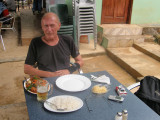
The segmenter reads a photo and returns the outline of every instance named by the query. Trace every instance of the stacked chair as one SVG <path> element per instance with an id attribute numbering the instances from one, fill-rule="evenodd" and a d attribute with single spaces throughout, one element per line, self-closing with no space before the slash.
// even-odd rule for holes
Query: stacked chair
<path id="1" fill-rule="evenodd" d="M 96 50 L 97 38 L 97 32 L 96 19 L 95 12 L 96 14 L 95 9 L 95 0 L 74 0 L 72 1 L 73 7 L 73 13 L 74 13 L 76 17 L 75 16 L 77 27 L 77 37 L 78 43 L 77 41 L 78 45 L 76 46 L 79 46 L 80 38 L 81 35 L 88 35 L 88 43 L 90 42 L 89 39 L 89 35 L 92 34 L 94 38 L 94 47 Z"/>
<path id="2" fill-rule="evenodd" d="M 66 4 L 56 4 L 52 5 L 49 5 L 49 12 L 52 12 L 58 15 L 59 18 L 61 23 L 61 27 L 59 31 L 58 30 L 58 34 L 65 34 L 69 35 L 73 37 L 76 43 L 76 37 L 75 33 L 77 33 L 73 30 L 75 30 L 74 27 L 75 23 L 74 25 L 75 18 L 73 15 L 73 17 L 68 15 L 68 8 Z"/>

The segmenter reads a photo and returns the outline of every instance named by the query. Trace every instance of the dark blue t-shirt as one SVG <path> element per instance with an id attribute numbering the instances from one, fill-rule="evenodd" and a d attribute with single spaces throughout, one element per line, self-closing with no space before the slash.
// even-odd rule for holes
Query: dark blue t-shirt
<path id="1" fill-rule="evenodd" d="M 67 35 L 59 35 L 59 43 L 54 46 L 50 46 L 43 42 L 41 38 L 41 37 L 34 38 L 31 42 L 29 48 L 27 56 L 24 64 L 33 65 L 37 62 L 38 68 L 39 69 L 41 70 L 54 72 L 55 71 L 65 69 L 69 67 L 70 65 L 70 56 L 72 56 L 74 58 L 78 56 L 79 54 L 79 52 L 76 46 L 75 45 L 72 37 Z"/>

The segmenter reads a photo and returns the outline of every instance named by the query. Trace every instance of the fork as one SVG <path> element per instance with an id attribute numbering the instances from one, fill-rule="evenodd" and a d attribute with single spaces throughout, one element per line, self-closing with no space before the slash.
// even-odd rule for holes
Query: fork
<path id="1" fill-rule="evenodd" d="M 93 79 L 93 80 L 97 78 L 99 78 L 93 75 L 91 75 L 91 79 Z"/>
<path id="2" fill-rule="evenodd" d="M 49 105 L 53 105 L 56 109 L 56 110 L 60 111 L 64 111 L 68 109 L 66 108 L 58 108 L 56 104 L 55 106 L 55 104 L 50 102 L 46 100 L 45 103 Z"/>
<path id="3" fill-rule="evenodd" d="M 90 113 L 92 110 L 89 106 L 87 100 L 87 98 L 85 98 L 85 102 L 88 110 Z"/>

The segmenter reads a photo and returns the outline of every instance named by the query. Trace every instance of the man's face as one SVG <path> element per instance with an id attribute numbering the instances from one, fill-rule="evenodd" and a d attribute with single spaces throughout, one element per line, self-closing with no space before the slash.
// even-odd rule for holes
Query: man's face
<path id="1" fill-rule="evenodd" d="M 57 36 L 57 32 L 60 28 L 60 24 L 56 18 L 54 17 L 48 17 L 43 19 L 41 24 L 42 28 L 42 29 L 44 33 L 47 38 L 47 39 L 51 39 L 55 37 L 56 34 Z"/>

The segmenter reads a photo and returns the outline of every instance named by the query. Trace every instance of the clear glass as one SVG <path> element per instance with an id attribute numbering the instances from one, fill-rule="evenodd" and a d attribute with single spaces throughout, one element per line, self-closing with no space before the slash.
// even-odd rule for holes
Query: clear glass
<path id="1" fill-rule="evenodd" d="M 38 80 L 37 83 L 37 100 L 41 102 L 43 102 L 47 100 L 48 98 L 48 93 L 49 89 L 50 85 L 49 87 L 50 84 L 45 80 Z"/>

